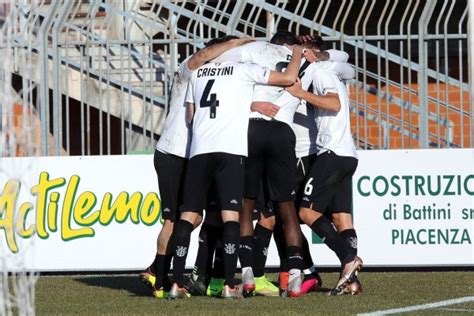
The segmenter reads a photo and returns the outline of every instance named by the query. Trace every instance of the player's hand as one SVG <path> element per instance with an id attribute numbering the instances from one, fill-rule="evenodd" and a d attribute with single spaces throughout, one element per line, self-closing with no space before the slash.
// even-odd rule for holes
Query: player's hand
<path id="1" fill-rule="evenodd" d="M 306 50 L 306 49 L 301 46 L 302 45 L 293 45 L 293 55 L 298 56 L 298 54 L 303 55 Z"/>
<path id="2" fill-rule="evenodd" d="M 295 83 L 292 85 L 285 88 L 285 90 L 289 92 L 291 94 L 296 97 L 299 97 L 304 90 L 302 89 L 301 80 L 298 78 L 297 78 Z"/>
<path id="3" fill-rule="evenodd" d="M 298 39 L 302 44 L 308 42 L 312 41 L 312 40 L 316 39 L 316 37 L 312 35 L 300 35 L 299 34 Z"/>
<path id="4" fill-rule="evenodd" d="M 251 111 L 254 112 L 259 112 L 259 113 L 267 116 L 272 118 L 275 117 L 278 112 L 280 108 L 280 107 L 270 102 L 252 102 L 251 107 Z"/>

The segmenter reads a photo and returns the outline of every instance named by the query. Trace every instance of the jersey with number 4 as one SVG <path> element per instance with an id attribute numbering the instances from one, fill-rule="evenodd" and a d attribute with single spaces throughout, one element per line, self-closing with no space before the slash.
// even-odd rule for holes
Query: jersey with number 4
<path id="1" fill-rule="evenodd" d="M 186 102 L 194 103 L 195 109 L 193 121 L 190 157 L 205 153 L 220 152 L 238 155 L 247 156 L 247 134 L 253 88 L 256 83 L 267 84 L 270 76 L 270 69 L 258 65 L 232 62 L 209 63 L 199 68 L 191 77 L 186 96 Z"/>

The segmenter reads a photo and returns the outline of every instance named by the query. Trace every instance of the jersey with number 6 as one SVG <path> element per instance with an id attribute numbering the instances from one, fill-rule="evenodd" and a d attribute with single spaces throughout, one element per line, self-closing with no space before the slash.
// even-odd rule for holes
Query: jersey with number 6
<path id="1" fill-rule="evenodd" d="M 195 104 L 195 111 L 193 122 L 190 158 L 199 154 L 218 152 L 247 156 L 247 133 L 253 88 L 256 83 L 267 84 L 270 76 L 270 69 L 258 65 L 232 62 L 209 63 L 199 68 L 191 77 L 186 96 L 186 102 Z"/>

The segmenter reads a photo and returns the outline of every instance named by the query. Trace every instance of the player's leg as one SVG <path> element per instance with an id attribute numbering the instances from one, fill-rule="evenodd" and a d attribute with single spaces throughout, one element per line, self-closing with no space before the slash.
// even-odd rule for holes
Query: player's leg
<path id="1" fill-rule="evenodd" d="M 239 217 L 240 227 L 240 240 L 239 257 L 242 270 L 242 280 L 244 296 L 253 295 L 255 288 L 255 284 L 253 272 L 254 260 L 254 237 L 253 214 L 256 204 L 256 200 L 259 194 L 261 186 L 261 180 L 263 169 L 263 161 L 261 157 L 262 139 L 262 121 L 250 119 L 248 131 L 248 156 L 245 163 L 244 201 L 242 210 Z"/>
<path id="2" fill-rule="evenodd" d="M 272 209 L 271 203 L 265 201 L 268 201 L 268 195 L 266 185 L 263 185 L 257 201 L 256 211 L 258 211 L 259 219 L 254 230 L 254 244 L 255 248 L 254 255 L 254 269 L 255 291 L 256 295 L 271 296 L 277 296 L 280 290 L 271 282 L 265 277 L 265 267 L 268 250 L 275 224 L 275 215 Z M 262 180 L 263 184 L 267 181 L 265 176 Z"/>
<path id="3" fill-rule="evenodd" d="M 357 159 L 350 157 L 336 157 L 340 162 L 337 164 L 346 170 L 346 176 L 342 181 L 334 197 L 332 211 L 332 220 L 342 238 L 348 247 L 350 253 L 355 256 L 358 256 L 357 247 L 357 235 L 353 225 L 352 210 L 352 178 L 357 166 Z M 352 294 L 357 294 L 362 292 L 362 286 L 356 272 L 352 280 L 349 281 L 346 287 L 345 292 Z"/>
<path id="4" fill-rule="evenodd" d="M 304 277 L 301 287 L 302 294 L 305 294 L 316 290 L 322 286 L 322 280 L 318 272 L 311 256 L 308 240 L 303 233 L 302 238 L 302 246 L 304 263 L 305 267 L 303 271 Z M 308 173 L 317 156 L 316 154 L 310 155 L 298 158 L 297 163 L 297 170 L 296 185 L 297 197 L 295 202 L 296 210 L 298 212 L 303 194 L 305 184 Z M 299 224 L 304 224 L 301 220 Z"/>
<path id="5" fill-rule="evenodd" d="M 223 254 L 222 229 L 221 231 L 220 240 L 216 241 L 215 249 L 214 262 L 212 270 L 211 279 L 210 279 L 206 294 L 208 296 L 221 296 L 225 283 L 224 261 Z"/>
<path id="6" fill-rule="evenodd" d="M 210 277 L 210 272 L 212 268 L 212 263 L 214 258 L 215 246 L 218 240 L 222 240 L 222 235 L 223 225 L 221 217 L 220 207 L 217 205 L 215 188 L 213 184 L 208 193 L 205 219 L 199 233 L 199 245 L 194 268 L 186 285 L 189 291 L 193 295 L 206 295 Z"/>
<path id="7" fill-rule="evenodd" d="M 332 204 L 334 194 L 337 190 L 341 181 L 345 175 L 345 171 L 339 168 L 337 158 L 336 160 L 333 153 L 328 152 L 320 155 L 311 169 L 304 190 L 304 197 L 302 201 L 299 214 L 301 219 L 317 234 L 323 239 L 330 249 L 334 251 L 340 260 L 342 269 L 340 278 L 333 292 L 337 292 L 345 288 L 348 280 L 355 275 L 356 271 L 361 270 L 362 262 L 358 257 L 353 255 L 344 241 L 334 228 L 332 222 L 323 215 Z"/>
<path id="8" fill-rule="evenodd" d="M 288 284 L 288 263 L 286 253 L 286 246 L 282 223 L 280 218 L 277 214 L 276 221 L 273 235 L 277 249 L 280 260 L 279 275 L 279 280 L 280 294 L 284 296 L 287 294 Z M 277 213 L 279 212 L 275 211 Z"/>
<path id="9" fill-rule="evenodd" d="M 170 285 L 167 277 L 171 263 L 172 253 L 168 248 L 169 240 L 174 228 L 174 224 L 179 217 L 179 207 L 182 202 L 182 190 L 186 159 L 172 155 L 163 153 L 156 150 L 154 156 L 154 167 L 157 175 L 163 212 L 162 216 L 164 223 L 157 239 L 157 252 L 154 261 L 146 271 L 140 274 L 140 279 L 147 285 L 151 287 L 153 296 L 160 298 L 165 298 L 165 292 L 169 290 Z"/>
<path id="10" fill-rule="evenodd" d="M 206 205 L 207 192 L 213 179 L 210 177 L 212 164 L 208 154 L 194 156 L 190 159 L 187 167 L 184 185 L 182 213 L 179 220 L 176 222 L 172 237 L 173 253 L 173 275 L 174 283 L 168 295 L 169 298 L 173 299 L 189 297 L 190 296 L 187 290 L 184 286 L 184 275 L 185 265 L 189 247 L 191 232 L 193 231 L 195 222 L 199 217 L 199 213 Z"/>
<path id="11" fill-rule="evenodd" d="M 235 276 L 237 265 L 240 236 L 240 231 L 239 214 L 242 209 L 242 203 L 245 167 L 244 157 L 236 155 L 219 153 L 214 155 L 216 156 L 216 187 L 219 199 L 219 204 L 222 209 L 223 233 L 223 254 L 225 281 L 225 285 L 222 294 L 222 298 L 242 298 L 239 288 L 235 283 Z"/>
<path id="12" fill-rule="evenodd" d="M 302 254 L 302 234 L 294 202 L 296 195 L 295 185 L 296 177 L 296 158 L 294 149 L 295 145 L 295 136 L 291 128 L 287 124 L 275 121 L 269 127 L 272 136 L 269 140 L 269 144 L 267 153 L 265 163 L 269 180 L 269 191 L 270 199 L 278 203 L 279 214 L 282 221 L 286 246 L 286 255 L 288 259 L 289 275 L 288 290 L 291 297 L 301 296 L 301 272 L 304 268 L 304 264 Z"/>

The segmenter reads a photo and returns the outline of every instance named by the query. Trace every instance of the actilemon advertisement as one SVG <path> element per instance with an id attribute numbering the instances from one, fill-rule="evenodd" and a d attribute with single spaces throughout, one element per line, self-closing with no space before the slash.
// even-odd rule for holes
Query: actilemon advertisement
<path id="1" fill-rule="evenodd" d="M 44 157 L 28 158 L 0 158 L 0 245 L 4 267 L 14 270 L 20 261 L 22 267 L 43 271 L 82 271 L 139 270 L 144 268 L 153 260 L 156 249 L 156 239 L 161 228 L 161 206 L 152 155 L 134 155 L 130 156 Z M 359 165 L 353 179 L 353 198 L 354 224 L 357 230 L 359 254 L 367 266 L 474 266 L 474 149 L 454 150 L 415 150 L 359 151 Z M 324 266 L 339 266 L 337 256 L 314 237 L 308 227 L 302 227 L 303 232 L 308 238 L 315 263 Z M 193 265 L 197 249 L 197 230 L 192 237 L 187 263 L 188 268 Z M 279 259 L 273 241 L 268 252 L 267 266 L 279 266 Z"/>

